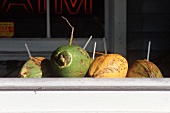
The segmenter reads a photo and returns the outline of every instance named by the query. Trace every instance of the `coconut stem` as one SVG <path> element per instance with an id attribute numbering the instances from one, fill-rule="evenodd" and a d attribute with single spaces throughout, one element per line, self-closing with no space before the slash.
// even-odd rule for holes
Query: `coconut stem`
<path id="1" fill-rule="evenodd" d="M 72 45 L 72 43 L 74 32 L 74 28 L 67 19 L 67 17 L 66 19 L 63 15 L 62 18 L 65 19 L 68 24 L 72 29 L 70 40 L 69 44 Z"/>

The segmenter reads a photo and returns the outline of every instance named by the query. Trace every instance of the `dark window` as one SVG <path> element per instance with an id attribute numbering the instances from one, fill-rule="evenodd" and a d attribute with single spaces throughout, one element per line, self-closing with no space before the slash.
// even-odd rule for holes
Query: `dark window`
<path id="1" fill-rule="evenodd" d="M 71 24 L 75 29 L 74 33 L 74 37 L 90 37 L 88 36 L 92 35 L 95 37 L 104 37 L 104 0 L 50 0 L 50 32 L 52 38 L 56 38 L 69 37 L 71 32 L 70 28 L 66 22 L 62 17 L 63 16 L 67 18 Z M 46 0 L 0 0 L 0 22 L 14 22 L 14 36 L 12 37 L 21 38 L 46 38 L 47 34 L 47 28 L 46 7 Z"/>

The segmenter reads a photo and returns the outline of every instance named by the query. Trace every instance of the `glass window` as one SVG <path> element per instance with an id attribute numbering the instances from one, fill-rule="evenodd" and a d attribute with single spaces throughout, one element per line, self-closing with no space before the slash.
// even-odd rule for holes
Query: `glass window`
<path id="1" fill-rule="evenodd" d="M 90 37 L 88 36 L 92 35 L 95 37 L 104 37 L 104 0 L 49 0 L 49 1 L 43 0 L 0 0 L 0 22 L 14 22 L 14 36 L 12 37 L 19 38 L 46 38 L 47 36 L 47 18 L 48 12 L 46 12 L 49 7 L 45 5 L 50 1 L 50 11 L 49 16 L 50 14 L 50 34 L 52 38 L 55 38 L 70 37 L 70 32 L 71 34 L 70 28 L 66 22 L 62 17 L 63 16 L 67 18 L 71 24 L 75 28 L 74 37 Z"/>

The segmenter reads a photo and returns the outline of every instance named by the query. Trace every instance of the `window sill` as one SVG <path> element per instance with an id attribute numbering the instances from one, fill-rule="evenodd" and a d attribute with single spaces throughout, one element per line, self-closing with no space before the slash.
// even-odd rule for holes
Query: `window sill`
<path id="1" fill-rule="evenodd" d="M 29 78 L 1 78 L 0 81 L 0 90 L 20 90 L 47 91 L 58 91 L 73 90 L 77 91 L 81 90 L 92 91 L 117 91 L 142 91 L 165 91 L 170 90 L 170 79 L 168 78 L 138 78 L 127 78 L 117 79 L 89 78 L 35 78 L 37 79 Z"/>

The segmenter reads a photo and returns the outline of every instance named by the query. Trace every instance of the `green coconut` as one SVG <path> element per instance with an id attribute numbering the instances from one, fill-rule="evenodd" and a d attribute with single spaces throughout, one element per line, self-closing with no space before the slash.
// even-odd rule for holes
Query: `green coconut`
<path id="1" fill-rule="evenodd" d="M 145 60 L 136 60 L 132 65 L 130 69 L 128 70 L 127 77 L 134 78 L 163 78 L 163 76 L 161 72 L 157 66 L 153 63 L 149 61 Z"/>
<path id="2" fill-rule="evenodd" d="M 86 50 L 78 46 L 74 45 L 66 45 L 58 48 L 53 52 L 51 58 L 50 58 L 52 70 L 54 75 L 60 77 L 84 77 L 86 74 L 88 70 L 91 63 L 91 60 L 89 55 Z"/>
<path id="3" fill-rule="evenodd" d="M 43 57 L 32 57 L 28 60 L 27 60 L 21 69 L 19 73 L 19 77 L 24 78 L 36 78 L 49 77 L 50 75 L 50 60 L 47 59 Z"/>

